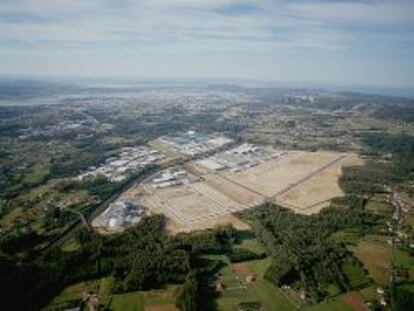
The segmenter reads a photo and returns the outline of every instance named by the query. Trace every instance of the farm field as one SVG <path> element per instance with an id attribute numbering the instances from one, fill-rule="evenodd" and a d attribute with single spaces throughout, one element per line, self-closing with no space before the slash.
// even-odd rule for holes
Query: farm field
<path id="1" fill-rule="evenodd" d="M 304 310 L 309 311 L 333 311 L 331 310 L 340 311 L 354 311 L 356 310 L 350 306 L 352 305 L 347 304 L 345 301 L 343 296 L 339 296 L 332 300 L 325 302 L 312 306 L 304 308 Z"/>
<path id="2" fill-rule="evenodd" d="M 110 294 L 110 287 L 111 281 L 110 277 L 106 277 L 100 279 L 79 283 L 68 287 L 61 292 L 58 296 L 54 298 L 44 310 L 46 311 L 57 310 L 65 310 L 66 308 L 79 306 L 84 294 L 89 292 L 98 293 L 100 304 L 109 308 L 113 311 L 176 311 L 175 304 L 175 293 L 177 289 L 178 285 L 171 285 L 164 289 L 147 291 L 139 291 L 120 294 Z"/>
<path id="3" fill-rule="evenodd" d="M 377 283 L 383 285 L 387 284 L 389 280 L 390 275 L 391 263 L 391 249 L 385 240 L 377 239 L 373 237 L 365 239 L 358 243 L 358 244 L 354 249 L 355 254 L 364 265 L 364 266 L 368 271 L 371 278 Z"/>
<path id="4" fill-rule="evenodd" d="M 258 260 L 235 264 L 231 264 L 225 256 L 208 256 L 209 258 L 220 259 L 225 263 L 225 267 L 220 270 L 221 280 L 224 288 L 215 302 L 218 310 L 227 311 L 237 311 L 239 303 L 245 302 L 260 301 L 264 310 L 287 310 L 285 311 L 295 310 L 296 300 L 285 293 L 271 283 L 263 279 L 263 274 L 270 262 L 268 259 Z M 239 280 L 243 280 L 248 274 L 253 274 L 257 276 L 256 280 L 243 289 L 240 286 Z"/>

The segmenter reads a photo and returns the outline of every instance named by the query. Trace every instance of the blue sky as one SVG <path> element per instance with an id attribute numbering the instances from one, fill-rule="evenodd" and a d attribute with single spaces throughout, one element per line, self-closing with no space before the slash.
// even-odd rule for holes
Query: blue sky
<path id="1" fill-rule="evenodd" d="M 303 81 L 408 87 L 414 86 L 414 0 L 408 0 L 291 0 L 287 1 L 275 0 L 123 0 L 0 0 L 0 74 L 62 76 L 130 77 L 147 79 L 226 78 L 253 79 L 277 81 Z"/>

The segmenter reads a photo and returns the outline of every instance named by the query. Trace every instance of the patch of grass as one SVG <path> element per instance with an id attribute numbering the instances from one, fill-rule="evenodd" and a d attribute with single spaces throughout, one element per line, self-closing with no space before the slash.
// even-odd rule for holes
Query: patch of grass
<path id="1" fill-rule="evenodd" d="M 110 291 L 112 281 L 111 277 L 105 277 L 100 279 L 83 282 L 70 286 L 65 289 L 56 297 L 50 303 L 44 310 L 49 310 L 64 309 L 69 306 L 78 306 L 84 292 L 88 292 L 92 291 L 98 293 L 102 305 L 108 307 L 113 311 L 145 311 L 145 306 L 154 305 L 175 304 L 175 294 L 179 285 L 168 285 L 165 289 L 146 291 L 138 291 L 112 295 Z"/>
<path id="2" fill-rule="evenodd" d="M 335 241 L 339 242 L 343 242 L 349 244 L 355 244 L 357 243 L 359 238 L 359 234 L 358 233 L 351 230 L 342 230 L 333 234 L 332 237 Z"/>
<path id="3" fill-rule="evenodd" d="M 144 300 L 141 293 L 139 292 L 130 292 L 132 293 L 127 293 L 118 295 L 114 295 L 110 304 L 110 309 L 114 311 L 144 311 Z"/>
<path id="4" fill-rule="evenodd" d="M 6 226 L 11 223 L 18 217 L 23 214 L 23 209 L 19 207 L 14 207 L 6 214 L 2 217 L 0 223 L 2 226 Z"/>
<path id="5" fill-rule="evenodd" d="M 239 231 L 237 234 L 237 239 L 238 243 L 233 247 L 238 248 L 246 249 L 253 252 L 258 253 L 264 252 L 265 250 L 263 246 L 260 243 L 255 237 L 253 232 L 249 231 Z"/>
<path id="6" fill-rule="evenodd" d="M 111 300 L 109 306 L 112 311 L 144 311 L 146 306 L 155 305 L 160 305 L 175 304 L 175 294 L 177 290 L 178 285 L 168 285 L 165 289 L 146 291 L 139 291 L 120 294 L 113 295 Z"/>
<path id="7" fill-rule="evenodd" d="M 384 241 L 378 240 L 370 239 L 361 241 L 354 249 L 355 254 L 358 258 L 364 265 L 364 266 L 368 271 L 371 278 L 377 283 L 381 285 L 384 285 L 388 283 L 390 274 L 391 260 L 390 246 Z"/>
<path id="8" fill-rule="evenodd" d="M 245 263 L 249 268 L 257 277 L 256 281 L 252 284 L 248 285 L 246 289 L 239 288 L 240 282 L 236 279 L 236 275 L 226 257 L 215 256 L 215 259 L 221 258 L 226 262 L 226 266 L 220 270 L 222 281 L 225 286 L 225 291 L 221 293 L 219 297 L 216 301 L 219 310 L 227 311 L 238 310 L 238 304 L 242 302 L 260 301 L 263 304 L 264 310 L 294 310 L 296 305 L 296 300 L 285 293 L 271 283 L 263 279 L 263 274 L 265 270 L 270 263 L 270 259 L 253 260 Z"/>
<path id="9" fill-rule="evenodd" d="M 237 305 L 242 302 L 260 301 L 263 304 L 264 310 L 295 310 L 295 304 L 283 295 L 280 289 L 276 288 L 274 285 L 267 281 L 259 278 L 254 284 L 250 286 L 245 290 L 240 289 L 228 291 L 225 291 L 217 300 L 218 310 L 227 311 L 234 310 L 238 310 Z"/>
<path id="10" fill-rule="evenodd" d="M 367 287 L 358 291 L 358 293 L 364 301 L 373 301 L 377 299 L 376 286 L 371 286 Z"/>
<path id="11" fill-rule="evenodd" d="M 175 295 L 180 285 L 168 285 L 166 288 L 158 290 L 154 290 L 143 292 L 141 292 L 142 295 L 144 299 L 145 305 L 155 305 L 170 304 L 174 304 L 175 302 Z"/>
<path id="12" fill-rule="evenodd" d="M 405 222 L 410 226 L 414 226 L 414 211 L 411 209 L 410 209 L 405 218 Z"/>
<path id="13" fill-rule="evenodd" d="M 25 176 L 23 180 L 23 183 L 30 185 L 36 185 L 41 183 L 45 181 L 45 177 L 49 172 L 49 163 L 44 161 L 46 163 L 40 162 L 35 164 L 31 169 Z"/>
<path id="14" fill-rule="evenodd" d="M 334 311 L 332 310 L 339 311 L 353 311 L 353 308 L 344 302 L 346 301 L 343 300 L 343 296 L 339 296 L 335 298 L 335 299 L 323 302 L 312 306 L 305 307 L 304 310 L 311 311 Z"/>
<path id="15" fill-rule="evenodd" d="M 355 289 L 363 287 L 365 285 L 369 284 L 370 281 L 365 272 L 363 268 L 357 262 L 347 261 L 343 264 L 342 268 L 350 284 L 351 288 Z"/>
<path id="16" fill-rule="evenodd" d="M 74 251 L 80 247 L 79 243 L 73 238 L 67 241 L 62 245 L 61 249 L 66 252 L 70 252 Z"/>
<path id="17" fill-rule="evenodd" d="M 389 215 L 391 214 L 393 210 L 391 204 L 383 200 L 377 199 L 371 199 L 366 205 L 366 209 L 367 209 L 375 213 L 383 215 Z"/>
<path id="18" fill-rule="evenodd" d="M 62 308 L 66 308 L 66 306 L 70 306 L 72 302 L 81 301 L 84 292 L 94 291 L 98 293 L 102 304 L 107 304 L 110 299 L 110 278 L 102 278 L 100 279 L 83 282 L 81 282 L 66 288 L 56 297 L 49 303 L 45 310 L 53 310 Z"/>
<path id="19" fill-rule="evenodd" d="M 394 255 L 394 264 L 395 266 L 407 269 L 414 266 L 414 259 L 408 252 L 401 250 L 397 249 L 393 251 Z"/>
<path id="20" fill-rule="evenodd" d="M 414 258 L 408 252 L 401 250 L 397 249 L 393 251 L 394 257 L 393 255 L 394 262 L 394 266 L 399 267 L 397 268 L 407 269 L 408 275 L 408 280 L 413 282 L 414 278 Z"/>
<path id="21" fill-rule="evenodd" d="M 333 284 L 328 284 L 325 288 L 328 294 L 328 297 L 334 297 L 340 294 L 341 293 L 341 289 L 337 286 Z"/>

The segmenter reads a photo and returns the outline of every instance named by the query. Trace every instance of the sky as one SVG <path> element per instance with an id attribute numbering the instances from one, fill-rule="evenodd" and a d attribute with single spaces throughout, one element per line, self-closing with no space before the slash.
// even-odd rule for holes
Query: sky
<path id="1" fill-rule="evenodd" d="M 414 0 L 217 0 L 0 0 L 0 75 L 22 75 L 82 77 L 161 79 L 186 79 L 199 78 L 222 79 L 252 79 L 270 81 L 321 82 L 396 87 L 414 87 Z"/>

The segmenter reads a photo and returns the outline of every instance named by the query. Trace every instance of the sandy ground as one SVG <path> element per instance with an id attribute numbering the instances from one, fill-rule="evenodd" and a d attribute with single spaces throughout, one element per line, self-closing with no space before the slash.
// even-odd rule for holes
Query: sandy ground
<path id="1" fill-rule="evenodd" d="M 362 164 L 361 159 L 355 155 L 349 155 L 347 158 L 329 167 L 295 187 L 289 191 L 275 198 L 274 202 L 287 207 L 295 209 L 298 213 L 305 214 L 309 214 L 318 213 L 323 208 L 329 205 L 331 199 L 344 195 L 338 184 L 338 179 L 342 172 L 343 166 L 360 165 Z"/>
<path id="2" fill-rule="evenodd" d="M 225 177 L 218 175 L 209 175 L 204 178 L 206 183 L 213 188 L 219 191 L 230 199 L 240 204 L 245 206 L 247 205 L 251 206 L 259 204 L 263 201 L 264 197 L 263 196 L 245 188 L 240 186 L 233 181 L 225 178 Z"/>
<path id="3" fill-rule="evenodd" d="M 241 172 L 231 173 L 224 174 L 230 179 L 267 197 L 273 196 L 284 189 L 288 185 L 293 183 L 305 177 L 324 165 L 334 160 L 340 156 L 338 153 L 319 152 L 317 153 L 298 151 L 292 151 L 277 159 L 272 160 L 257 166 L 253 167 Z"/>

